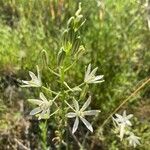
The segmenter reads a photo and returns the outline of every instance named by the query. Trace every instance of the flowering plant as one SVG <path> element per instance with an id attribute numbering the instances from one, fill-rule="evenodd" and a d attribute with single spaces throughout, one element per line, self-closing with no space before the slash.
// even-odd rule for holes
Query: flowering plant
<path id="1" fill-rule="evenodd" d="M 96 75 L 98 67 L 91 69 L 92 67 L 91 63 L 88 64 L 85 74 L 82 78 L 82 83 L 71 88 L 65 77 L 67 73 L 78 61 L 85 52 L 85 49 L 82 43 L 80 38 L 80 34 L 79 29 L 84 25 L 85 21 L 81 12 L 82 8 L 79 2 L 79 7 L 74 16 L 69 19 L 67 23 L 67 27 L 64 31 L 62 35 L 62 39 L 61 47 L 57 55 L 57 65 L 55 69 L 51 69 L 50 65 L 47 63 L 47 68 L 55 78 L 56 76 L 58 80 L 55 81 L 58 85 L 57 89 L 52 89 L 52 87 L 46 86 L 51 84 L 44 84 L 40 74 L 41 70 L 40 69 L 40 64 L 37 68 L 37 77 L 33 72 L 29 71 L 30 78 L 32 79 L 28 81 L 22 80 L 22 87 L 38 87 L 40 92 L 39 91 L 39 95 L 40 99 L 28 99 L 29 102 L 38 105 L 30 113 L 30 115 L 38 117 L 38 120 L 47 120 L 53 116 L 56 123 L 55 132 L 57 136 L 53 138 L 53 142 L 57 140 L 57 145 L 60 149 L 62 144 L 66 146 L 70 143 L 65 141 L 65 133 L 69 134 L 68 133 L 68 129 L 70 132 L 70 121 L 68 121 L 68 118 L 75 118 L 71 133 L 73 137 L 77 142 L 81 149 L 83 146 L 78 140 L 75 135 L 75 133 L 79 128 L 79 121 L 80 119 L 89 131 L 93 132 L 93 128 L 92 126 L 93 122 L 91 123 L 84 117 L 93 116 L 97 116 L 101 110 L 86 110 L 90 105 L 92 101 L 91 94 L 86 94 L 90 91 L 88 84 L 95 84 L 104 82 L 104 75 Z M 134 116 L 131 114 L 126 116 L 126 111 L 124 111 L 122 116 L 116 113 L 114 118 L 113 116 L 113 120 L 119 132 L 119 136 L 122 142 L 125 135 L 128 135 L 128 139 L 129 143 L 135 147 L 140 144 L 139 140 L 140 138 L 136 136 L 131 132 L 127 131 L 128 126 L 132 125 L 129 119 L 130 119 Z M 46 51 L 43 51 L 47 59 L 48 57 Z M 66 63 L 68 58 L 70 63 L 71 64 Z M 88 99 L 84 102 L 84 101 L 88 95 Z M 70 99 L 74 103 L 71 105 Z M 71 108 L 72 112 L 69 111 Z M 82 106 L 80 109 L 80 104 Z"/>

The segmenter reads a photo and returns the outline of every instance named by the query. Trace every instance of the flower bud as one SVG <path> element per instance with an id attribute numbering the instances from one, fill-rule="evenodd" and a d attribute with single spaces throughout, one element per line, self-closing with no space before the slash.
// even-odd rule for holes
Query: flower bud
<path id="1" fill-rule="evenodd" d="M 62 64 L 66 55 L 66 53 L 63 48 L 63 46 L 58 53 L 57 58 L 57 64 L 60 65 Z"/>
<path id="2" fill-rule="evenodd" d="M 68 20 L 67 24 L 67 28 L 71 28 L 72 27 L 73 29 L 74 23 L 74 19 L 76 18 L 72 17 Z"/>
<path id="3" fill-rule="evenodd" d="M 81 45 L 75 55 L 75 59 L 80 59 L 83 54 L 85 53 L 85 49 L 83 45 Z"/>

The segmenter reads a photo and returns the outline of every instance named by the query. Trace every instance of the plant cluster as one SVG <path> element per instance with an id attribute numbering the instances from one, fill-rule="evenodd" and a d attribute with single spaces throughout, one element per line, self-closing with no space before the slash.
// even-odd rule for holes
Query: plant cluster
<path id="1" fill-rule="evenodd" d="M 57 82 L 59 90 L 55 90 L 48 86 L 45 86 L 42 81 L 41 75 L 42 73 L 37 65 L 37 75 L 30 71 L 29 70 L 29 74 L 32 80 L 28 81 L 22 80 L 22 87 L 36 87 L 41 89 L 39 90 L 45 90 L 45 93 L 41 91 L 39 93 L 39 99 L 28 99 L 29 102 L 38 106 L 30 112 L 30 115 L 35 115 L 39 120 L 44 119 L 48 120 L 52 116 L 59 122 L 58 129 L 58 136 L 57 140 L 60 142 L 59 149 L 61 144 L 67 145 L 68 144 L 64 139 L 64 135 L 67 127 L 70 128 L 70 123 L 67 123 L 68 118 L 75 118 L 75 120 L 72 129 L 72 134 L 75 138 L 74 132 L 75 133 L 79 127 L 79 121 L 80 119 L 89 131 L 93 132 L 93 128 L 91 122 L 87 121 L 86 116 L 97 116 L 100 112 L 100 110 L 86 110 L 90 104 L 92 100 L 91 94 L 88 94 L 90 89 L 89 86 L 91 84 L 95 84 L 104 82 L 103 75 L 96 75 L 98 68 L 98 66 L 92 70 L 92 65 L 90 64 L 87 66 L 84 77 L 82 80 L 82 83 L 73 87 L 67 83 L 66 74 L 82 57 L 85 52 L 85 49 L 81 41 L 80 34 L 80 28 L 84 25 L 85 21 L 81 12 L 82 8 L 81 7 L 81 3 L 79 3 L 79 7 L 74 16 L 69 19 L 67 23 L 67 27 L 64 31 L 62 35 L 61 47 L 58 53 L 57 58 L 57 65 L 54 70 L 47 66 L 49 70 L 53 76 L 57 78 L 56 82 Z M 124 135 L 128 135 L 127 139 L 129 140 L 129 144 L 135 147 L 139 144 L 139 137 L 136 136 L 131 132 L 127 130 L 128 126 L 131 126 L 131 122 L 129 120 L 133 115 L 126 116 L 126 111 L 124 111 L 123 116 L 116 114 L 116 118 L 113 118 L 117 131 L 121 134 L 119 136 L 122 141 Z M 47 52 L 43 51 L 46 57 L 47 59 Z M 82 148 L 81 144 L 78 145 Z M 50 85 L 48 82 L 46 85 Z M 45 96 L 49 94 L 51 96 Z M 87 96 L 87 100 L 85 100 Z M 70 112 L 69 110 L 73 110 Z M 82 107 L 79 106 L 82 105 Z"/>

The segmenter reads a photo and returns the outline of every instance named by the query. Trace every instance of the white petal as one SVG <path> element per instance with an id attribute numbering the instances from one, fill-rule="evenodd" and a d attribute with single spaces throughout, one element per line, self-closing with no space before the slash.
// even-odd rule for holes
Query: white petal
<path id="1" fill-rule="evenodd" d="M 38 121 L 39 120 L 44 117 L 45 113 L 46 115 L 47 110 L 43 110 L 39 115 Z"/>
<path id="2" fill-rule="evenodd" d="M 126 117 L 128 119 L 129 119 L 133 117 L 133 114 L 131 114 Z"/>
<path id="3" fill-rule="evenodd" d="M 85 78 L 88 78 L 86 77 L 90 74 L 91 68 L 91 64 L 89 64 L 87 70 L 85 74 Z"/>
<path id="4" fill-rule="evenodd" d="M 114 115 L 117 117 L 116 119 L 122 120 L 123 117 L 121 115 L 117 114 Z"/>
<path id="5" fill-rule="evenodd" d="M 141 138 L 137 137 L 138 138 L 136 141 L 137 144 L 140 145 L 140 143 L 138 139 L 140 139 Z"/>
<path id="6" fill-rule="evenodd" d="M 34 115 L 42 111 L 40 107 L 38 107 L 34 109 L 30 112 L 30 115 Z"/>
<path id="7" fill-rule="evenodd" d="M 90 110 L 88 111 L 84 111 L 83 113 L 84 115 L 88 115 L 89 116 L 98 114 L 100 111 L 98 110 Z"/>
<path id="8" fill-rule="evenodd" d="M 23 83 L 28 85 L 21 85 L 21 87 L 37 87 L 42 86 L 40 84 L 35 82 L 36 81 L 30 80 L 32 81 L 26 81 L 22 80 Z"/>
<path id="9" fill-rule="evenodd" d="M 89 96 L 89 97 L 82 107 L 81 110 L 82 111 L 83 111 L 88 107 L 91 102 L 91 96 Z"/>
<path id="10" fill-rule="evenodd" d="M 124 110 L 123 113 L 123 117 L 126 117 L 126 110 Z"/>
<path id="11" fill-rule="evenodd" d="M 123 124 L 121 124 L 120 129 L 120 138 L 122 142 L 123 136 L 124 138 L 125 129 L 125 125 Z"/>
<path id="12" fill-rule="evenodd" d="M 80 118 L 87 128 L 92 132 L 93 132 L 93 128 L 91 124 L 85 119 L 82 117 L 80 117 Z"/>
<path id="13" fill-rule="evenodd" d="M 94 84 L 104 82 L 106 80 L 94 81 L 96 80 L 89 82 L 90 83 L 96 83 Z"/>
<path id="14" fill-rule="evenodd" d="M 73 99 L 73 103 L 76 110 L 79 111 L 79 105 L 76 99 Z"/>
<path id="15" fill-rule="evenodd" d="M 105 76 L 103 75 L 99 75 L 95 77 L 95 80 L 99 80 L 103 78 Z"/>
<path id="16" fill-rule="evenodd" d="M 22 80 L 22 83 L 27 84 L 29 84 L 29 81 Z M 26 86 L 26 85 L 25 84 L 25 86 Z"/>
<path id="17" fill-rule="evenodd" d="M 50 115 L 50 108 L 48 108 L 46 112 L 46 114 Z"/>
<path id="18" fill-rule="evenodd" d="M 117 126 L 115 125 L 119 126 L 119 122 L 115 119 L 117 118 L 112 117 L 115 127 Z"/>
<path id="19" fill-rule="evenodd" d="M 77 115 L 75 113 L 71 112 L 69 113 L 68 114 L 67 112 L 66 117 L 71 118 L 75 117 Z"/>
<path id="20" fill-rule="evenodd" d="M 135 148 L 137 146 L 135 142 L 133 142 L 133 147 Z"/>
<path id="21" fill-rule="evenodd" d="M 33 72 L 29 71 L 29 74 L 32 80 L 37 80 L 37 78 Z"/>
<path id="22" fill-rule="evenodd" d="M 79 123 L 79 119 L 80 118 L 76 117 L 73 127 L 72 131 L 73 135 L 76 131 L 78 127 Z"/>
<path id="23" fill-rule="evenodd" d="M 42 100 L 47 103 L 48 101 L 42 92 L 40 92 L 40 96 L 41 100 Z"/>
<path id="24" fill-rule="evenodd" d="M 35 83 L 31 82 L 33 81 L 28 81 L 22 80 L 22 84 L 23 83 L 27 85 L 21 85 L 21 87 L 36 87 Z"/>
<path id="25" fill-rule="evenodd" d="M 130 126 L 132 126 L 131 122 L 128 120 L 126 120 L 126 124 Z"/>
<path id="26" fill-rule="evenodd" d="M 43 103 L 43 101 L 36 99 L 28 99 L 28 101 L 34 104 L 39 105 L 42 103 Z"/>
<path id="27" fill-rule="evenodd" d="M 95 74 L 98 69 L 98 67 L 97 67 L 94 69 L 93 70 L 90 74 L 91 76 L 95 76 Z"/>
<path id="28" fill-rule="evenodd" d="M 82 89 L 77 86 L 78 87 L 75 87 L 71 90 L 76 91 L 82 91 Z"/>

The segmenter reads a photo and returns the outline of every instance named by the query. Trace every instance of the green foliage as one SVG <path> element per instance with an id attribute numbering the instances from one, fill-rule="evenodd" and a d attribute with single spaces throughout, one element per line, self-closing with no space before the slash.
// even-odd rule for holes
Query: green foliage
<path id="1" fill-rule="evenodd" d="M 41 135 L 41 140 L 42 148 L 43 150 L 47 150 L 48 149 L 47 144 L 47 121 L 43 122 L 42 121 L 39 125 L 41 132 L 40 131 Z"/>
<path id="2" fill-rule="evenodd" d="M 99 4 L 97 0 L 83 0 L 82 2 L 84 15 L 86 19 L 86 22 L 80 31 L 80 37 L 78 37 L 78 33 L 74 38 L 75 44 L 71 46 L 72 36 L 67 39 L 65 37 L 66 22 L 74 13 L 78 5 L 77 1 L 65 0 L 66 1 L 56 0 L 34 0 L 30 1 L 20 0 L 0 0 L 0 67 L 4 68 L 8 65 L 12 66 L 17 73 L 19 73 L 23 70 L 30 70 L 35 67 L 35 63 L 39 65 L 43 72 L 42 79 L 45 82 L 51 83 L 51 87 L 57 91 L 59 84 L 55 84 L 53 81 L 57 79 L 49 75 L 50 69 L 44 70 L 44 62 L 52 69 L 62 64 L 64 58 L 69 51 L 81 44 L 85 46 L 85 55 L 81 57 L 79 65 L 74 64 L 71 70 L 67 75 L 68 83 L 74 87 L 76 83 L 80 83 L 85 70 L 85 64 L 91 63 L 99 67 L 99 73 L 105 75 L 105 83 L 100 86 L 95 85 L 94 87 L 89 86 L 93 94 L 94 92 L 92 106 L 94 108 L 101 108 L 102 112 L 102 117 L 99 123 L 102 123 L 105 116 L 111 112 L 123 99 L 129 95 L 139 81 L 149 76 L 150 72 L 150 54 L 149 50 L 150 46 L 150 33 L 147 24 L 146 16 L 147 10 L 144 5 L 143 1 L 129 0 L 101 0 Z M 134 99 L 144 99 L 149 100 L 149 91 L 148 88 L 136 97 L 135 95 Z M 117 149 L 116 146 L 118 142 L 108 137 L 108 140 L 104 141 L 110 145 L 112 149 Z M 141 148 L 144 150 L 148 147 L 147 140 L 149 134 L 143 133 L 140 138 L 145 139 L 146 146 Z M 68 64 L 73 60 L 73 56 L 71 60 L 67 58 L 65 63 Z M 45 135 L 46 131 L 42 132 L 43 141 L 45 142 Z M 138 104 L 136 103 L 131 103 L 131 108 Z M 79 44 L 81 38 L 84 41 Z M 67 42 L 63 45 L 62 45 L 65 39 Z M 146 125 L 140 125 L 143 129 Z M 121 144 L 118 148 L 122 149 Z M 74 23 L 77 29 L 78 25 Z M 23 78 L 26 77 L 22 74 Z"/>

